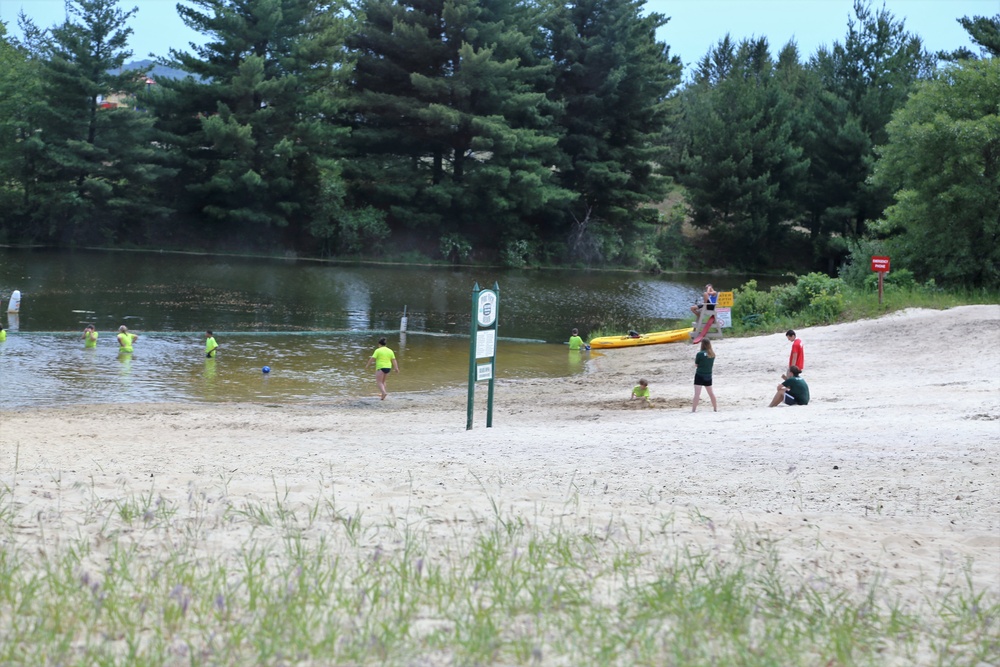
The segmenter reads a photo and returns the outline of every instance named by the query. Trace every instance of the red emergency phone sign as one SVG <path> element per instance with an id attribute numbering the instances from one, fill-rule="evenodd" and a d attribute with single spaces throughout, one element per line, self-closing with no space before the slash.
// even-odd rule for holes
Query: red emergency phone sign
<path id="1" fill-rule="evenodd" d="M 883 273 L 890 271 L 890 257 L 886 256 L 871 256 L 871 267 L 872 271 Z"/>
<path id="2" fill-rule="evenodd" d="M 878 292 L 879 304 L 881 305 L 883 301 L 883 282 L 884 276 L 890 269 L 890 258 L 887 256 L 871 256 L 871 267 L 873 271 L 878 273 Z"/>

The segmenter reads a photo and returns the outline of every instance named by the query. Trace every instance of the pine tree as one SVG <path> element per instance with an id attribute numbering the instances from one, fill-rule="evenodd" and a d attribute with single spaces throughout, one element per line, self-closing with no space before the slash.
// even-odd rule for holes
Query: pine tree
<path id="1" fill-rule="evenodd" d="M 684 132 L 688 140 L 688 154 L 680 178 L 685 187 L 693 224 L 709 230 L 712 241 L 720 247 L 722 261 L 746 268 L 765 266 L 780 244 L 797 210 L 795 196 L 808 164 L 792 140 L 792 99 L 779 83 L 765 38 L 745 40 L 735 47 L 728 35 L 700 61 L 692 86 L 684 92 Z"/>
<path id="2" fill-rule="evenodd" d="M 843 42 L 835 42 L 831 49 L 821 48 L 809 63 L 828 95 L 821 97 L 813 140 L 807 144 L 807 156 L 815 165 L 811 189 L 814 195 L 811 216 L 838 225 L 837 231 L 851 237 L 864 234 L 865 221 L 878 218 L 890 200 L 887 189 L 873 184 L 870 178 L 875 160 L 874 148 L 887 140 L 886 126 L 894 111 L 903 105 L 917 81 L 929 77 L 932 70 L 932 59 L 924 50 L 919 38 L 907 32 L 903 21 L 897 21 L 887 9 L 872 10 L 870 4 L 856 0 L 854 10 L 856 18 L 848 20 L 848 32 Z M 836 165 L 837 178 L 829 178 L 825 165 Z"/>
<path id="3" fill-rule="evenodd" d="M 117 0 L 71 0 L 67 6 L 72 17 L 46 34 L 35 33 L 33 59 L 37 60 L 40 76 L 39 104 L 34 109 L 39 130 L 25 146 L 30 155 L 31 171 L 27 205 L 37 237 L 67 243 L 117 242 L 142 240 L 147 230 L 137 219 L 151 222 L 168 212 L 155 204 L 152 184 L 167 173 L 151 140 L 152 119 L 131 107 L 131 101 L 144 84 L 144 77 L 122 70 L 122 65 L 132 54 L 125 48 L 131 29 L 126 25 L 136 10 L 124 11 L 117 8 Z M 124 101 L 116 104 L 108 101 L 113 97 Z"/>
<path id="4" fill-rule="evenodd" d="M 566 222 L 572 221 L 570 239 L 572 254 L 599 259 L 590 225 L 594 222 L 605 225 L 613 234 L 628 234 L 634 227 L 638 207 L 663 200 L 668 184 L 654 169 L 654 158 L 660 149 L 655 139 L 663 130 L 666 117 L 666 99 L 680 82 L 681 64 L 678 57 L 670 55 L 668 46 L 656 41 L 655 31 L 669 20 L 656 12 L 643 16 L 644 0 L 582 0 L 566 4 L 558 3 L 549 21 L 551 56 L 557 68 L 551 97 L 561 105 L 559 178 L 562 185 L 575 194 L 575 201 L 561 217 Z"/>
<path id="5" fill-rule="evenodd" d="M 0 209 L 7 212 L 3 233 L 5 240 L 22 239 L 24 234 L 21 211 L 26 202 L 32 180 L 30 174 L 32 170 L 27 145 L 34 133 L 35 125 L 31 120 L 37 105 L 40 78 L 33 63 L 28 60 L 26 49 L 9 40 L 5 25 L 0 22 Z"/>
<path id="6" fill-rule="evenodd" d="M 177 205 L 202 224 L 208 238 L 245 239 L 253 245 L 277 241 L 279 228 L 288 244 L 307 244 L 307 230 L 322 183 L 322 174 L 336 154 L 339 131 L 332 121 L 337 112 L 338 65 L 342 56 L 343 20 L 339 15 L 340 5 L 326 0 L 193 0 L 192 6 L 177 6 L 186 25 L 209 37 L 209 42 L 188 52 L 173 50 L 167 64 L 192 74 L 181 80 L 161 80 L 151 103 L 157 111 L 160 140 L 179 156 L 183 188 L 176 190 Z"/>
<path id="7" fill-rule="evenodd" d="M 364 0 L 361 5 L 365 20 L 348 42 L 356 57 L 348 111 L 352 132 L 350 143 L 352 158 L 345 170 L 355 200 L 385 209 L 394 228 L 414 230 L 416 238 L 430 241 L 454 232 L 480 246 L 493 247 L 534 234 L 525 221 L 538 211 L 569 196 L 554 183 L 551 167 L 554 161 L 555 138 L 549 134 L 552 109 L 542 90 L 548 67 L 537 55 L 537 23 L 533 8 L 511 0 L 420 0 L 416 1 Z"/>

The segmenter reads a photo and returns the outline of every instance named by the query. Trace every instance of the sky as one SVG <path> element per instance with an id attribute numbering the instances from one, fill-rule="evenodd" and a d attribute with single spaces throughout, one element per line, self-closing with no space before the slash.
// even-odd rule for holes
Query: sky
<path id="1" fill-rule="evenodd" d="M 646 10 L 670 17 L 669 23 L 658 31 L 658 39 L 670 45 L 672 54 L 680 56 L 688 70 L 727 33 L 736 41 L 744 38 L 766 36 L 773 56 L 790 40 L 796 40 L 801 59 L 807 59 L 821 46 L 831 46 L 836 41 L 843 42 L 849 17 L 853 17 L 853 0 L 646 0 Z M 1000 14 L 1000 0 L 872 0 L 872 8 L 879 8 L 883 3 L 897 19 L 903 19 L 907 30 L 920 36 L 928 51 L 953 50 L 962 46 L 978 51 L 956 19 L 965 16 L 994 16 Z M 134 60 L 146 59 L 150 53 L 164 57 L 170 48 L 187 49 L 190 42 L 203 43 L 201 36 L 185 27 L 176 12 L 177 0 L 122 0 L 119 6 L 124 9 L 139 7 L 130 24 L 134 31 L 130 45 Z M 6 23 L 10 34 L 18 35 L 17 16 L 22 9 L 41 28 L 50 27 L 65 19 L 65 0 L 0 0 L 0 21 Z"/>

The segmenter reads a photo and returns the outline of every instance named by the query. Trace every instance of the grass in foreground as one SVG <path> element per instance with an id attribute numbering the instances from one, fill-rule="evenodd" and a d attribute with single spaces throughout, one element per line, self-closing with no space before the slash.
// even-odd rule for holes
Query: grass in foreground
<path id="1" fill-rule="evenodd" d="M 968 581 L 941 580 L 927 587 L 924 602 L 907 609 L 879 579 L 847 588 L 818 571 L 802 572 L 781 562 L 780 544 L 760 534 L 737 534 L 731 550 L 705 549 L 676 541 L 670 516 L 637 534 L 617 525 L 582 530 L 496 513 L 444 536 L 418 516 L 374 524 L 322 497 L 310 506 L 293 507 L 278 493 L 270 504 L 238 504 L 225 495 L 191 491 L 185 504 L 153 495 L 90 500 L 85 510 L 72 515 L 24 509 L 9 489 L 0 491 L 0 662 L 4 665 L 706 665 L 987 665 L 1000 653 L 1000 606 L 995 593 L 976 591 Z"/>

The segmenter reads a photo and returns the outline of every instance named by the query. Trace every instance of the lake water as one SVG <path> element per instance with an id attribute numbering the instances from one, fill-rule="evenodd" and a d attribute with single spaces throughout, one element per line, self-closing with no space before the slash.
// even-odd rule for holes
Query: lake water
<path id="1" fill-rule="evenodd" d="M 470 316 L 474 283 L 485 289 L 499 284 L 499 341 L 496 360 L 497 378 L 559 378 L 586 371 L 588 354 L 570 353 L 563 343 L 576 326 L 585 339 L 596 328 L 608 333 L 666 330 L 683 325 L 706 280 L 706 276 L 670 277 L 613 272 L 342 265 L 324 262 L 152 253 L 0 249 L 0 297 L 8 340 L 0 345 L 0 408 L 99 402 L 189 401 L 318 401 L 346 395 L 375 396 L 374 372 L 364 366 L 381 335 L 396 352 L 402 372 L 389 377 L 389 392 L 413 392 L 465 386 L 468 377 Z M 121 323 L 139 335 L 132 357 L 118 355 L 115 336 Z M 221 347 L 217 360 L 204 359 L 204 331 L 212 328 Z M 84 349 L 80 334 L 89 322 L 101 333 L 96 349 Z M 745 275 L 712 280 L 720 291 L 740 286 Z M 5 313 L 12 290 L 23 294 L 19 315 Z M 399 332 L 405 308 L 408 331 Z"/>

